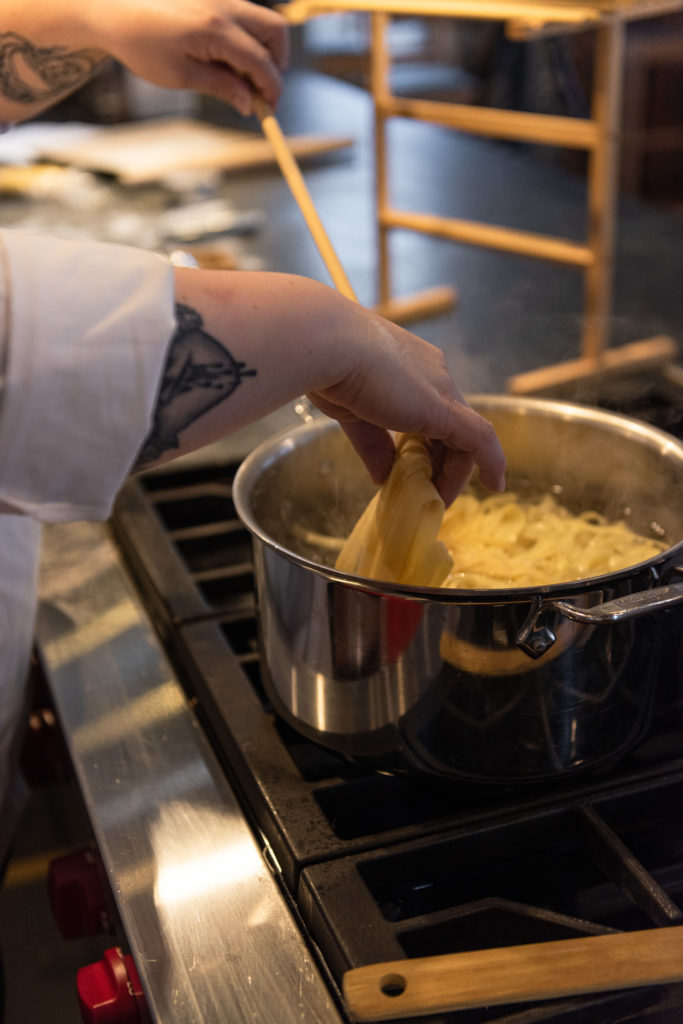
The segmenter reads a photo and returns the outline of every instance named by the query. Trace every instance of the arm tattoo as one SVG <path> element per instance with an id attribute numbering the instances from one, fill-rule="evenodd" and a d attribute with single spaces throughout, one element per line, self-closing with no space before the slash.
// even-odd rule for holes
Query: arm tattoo
<path id="1" fill-rule="evenodd" d="M 176 307 L 177 329 L 171 341 L 155 410 L 152 430 L 144 443 L 134 468 L 138 470 L 157 460 L 167 451 L 179 447 L 178 434 L 214 406 L 230 396 L 244 377 L 257 375 L 255 369 L 244 370 L 246 364 L 236 361 L 222 344 L 203 330 L 203 322 L 199 312 L 179 303 Z"/>
<path id="2" fill-rule="evenodd" d="M 72 89 L 89 77 L 93 69 L 103 58 L 99 55 L 89 50 L 69 51 L 63 47 L 38 47 L 25 38 L 13 32 L 0 33 L 0 90 L 5 97 L 15 102 L 28 104 L 53 100 Z"/>

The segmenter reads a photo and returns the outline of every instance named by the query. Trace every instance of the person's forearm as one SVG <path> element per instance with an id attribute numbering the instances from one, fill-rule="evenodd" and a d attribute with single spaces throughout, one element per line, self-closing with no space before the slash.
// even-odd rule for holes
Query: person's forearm
<path id="1" fill-rule="evenodd" d="M 391 431 L 419 433 L 430 440 L 435 483 L 447 504 L 460 492 L 476 464 L 483 483 L 494 490 L 503 489 L 505 458 L 491 425 L 468 406 L 449 373 L 443 351 L 316 281 L 286 274 L 175 270 L 176 329 L 168 349 L 165 369 L 158 392 L 152 429 L 141 449 L 136 468 L 145 468 L 211 442 L 258 419 L 300 395 L 307 394 L 324 413 L 338 419 L 376 482 L 385 480 L 395 455 Z"/>
<path id="2" fill-rule="evenodd" d="M 396 453 L 392 432 L 419 434 L 428 441 L 434 484 L 448 505 L 462 489 L 476 466 L 483 484 L 495 490 L 504 488 L 505 457 L 491 424 L 470 408 L 450 374 L 443 351 L 321 283 L 304 277 L 266 272 L 176 269 L 154 254 L 127 247 L 49 238 L 9 229 L 0 234 L 0 346 L 5 340 L 8 352 L 0 413 L 0 506 L 51 521 L 107 517 L 115 489 L 132 469 L 145 469 L 222 438 L 304 394 L 325 414 L 337 419 L 377 484 L 386 480 Z"/>
<path id="3" fill-rule="evenodd" d="M 23 121 L 39 113 L 72 92 L 86 81 L 107 57 L 104 50 L 91 45 L 91 36 L 79 14 L 78 5 L 42 0 L 38 3 L 21 0 L 0 0 L 0 121 L 11 122 Z"/>
<path id="4" fill-rule="evenodd" d="M 105 5 L 86 0 L 0 0 L 0 120 L 10 122 L 28 119 L 80 86 L 107 56 L 116 58 L 134 74 L 162 87 L 188 89 L 215 96 L 247 115 L 251 110 L 254 91 L 274 106 L 282 90 L 282 72 L 288 63 L 288 26 L 282 15 L 249 0 L 109 0 Z"/>
<path id="5" fill-rule="evenodd" d="M 169 346 L 165 371 L 159 388 L 153 428 L 140 454 L 137 468 L 174 458 L 255 421 L 298 396 L 338 379 L 343 373 L 343 351 L 334 343 L 342 338 L 355 313 L 350 302 L 315 281 L 291 275 L 253 272 L 214 272 L 176 269 L 176 328 Z"/>

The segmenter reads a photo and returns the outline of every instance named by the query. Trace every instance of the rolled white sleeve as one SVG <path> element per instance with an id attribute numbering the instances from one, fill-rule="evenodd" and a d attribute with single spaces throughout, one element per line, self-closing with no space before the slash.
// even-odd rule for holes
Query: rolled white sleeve
<path id="1" fill-rule="evenodd" d="M 151 427 L 157 391 L 173 326 L 173 268 L 157 255 L 126 246 L 52 238 L 9 230 L 0 232 L 0 338 L 4 319 L 4 359 L 0 364 L 0 511 L 26 513 L 44 521 L 108 518 L 114 498 Z"/>

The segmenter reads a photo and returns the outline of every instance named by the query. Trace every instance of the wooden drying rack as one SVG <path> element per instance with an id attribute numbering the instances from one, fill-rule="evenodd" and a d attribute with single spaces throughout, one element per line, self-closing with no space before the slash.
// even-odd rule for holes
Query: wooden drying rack
<path id="1" fill-rule="evenodd" d="M 389 237 L 391 230 L 401 228 L 455 241 L 537 258 L 578 268 L 584 273 L 583 328 L 579 358 L 511 377 L 506 386 L 514 394 L 552 390 L 580 380 L 612 378 L 650 370 L 671 362 L 677 356 L 677 343 L 667 335 L 650 338 L 609 349 L 618 189 L 622 91 L 626 23 L 654 17 L 683 9 L 683 0 L 548 0 L 542 3 L 523 0 L 292 0 L 281 8 L 292 25 L 329 13 L 360 12 L 370 14 L 370 87 L 374 108 L 379 299 L 376 309 L 389 319 L 405 323 L 448 310 L 457 301 L 454 287 L 440 286 L 403 298 L 392 297 Z M 398 115 L 486 137 L 583 150 L 588 153 L 587 182 L 588 231 L 585 243 L 471 221 L 397 210 L 390 205 L 388 181 L 389 155 L 385 122 Z M 397 15 L 503 21 L 509 38 L 517 40 L 589 29 L 596 35 L 590 118 L 559 116 L 398 97 L 392 94 L 390 84 L 391 60 L 386 38 L 390 20 Z"/>

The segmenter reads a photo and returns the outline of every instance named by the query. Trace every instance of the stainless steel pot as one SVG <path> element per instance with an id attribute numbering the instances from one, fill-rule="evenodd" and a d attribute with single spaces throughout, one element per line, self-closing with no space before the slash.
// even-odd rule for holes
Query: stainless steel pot
<path id="1" fill-rule="evenodd" d="M 319 419 L 266 442 L 244 461 L 234 482 L 234 499 L 238 514 L 252 533 L 265 683 L 277 712 L 304 734 L 327 747 L 385 770 L 409 770 L 489 782 L 536 780 L 596 767 L 619 759 L 646 735 L 655 702 L 667 699 L 680 687 L 683 614 L 683 576 L 683 443 L 642 423 L 586 406 L 513 396 L 476 396 L 471 403 L 495 425 L 507 453 L 509 487 L 527 494 L 553 491 L 572 509 L 596 508 L 612 518 L 625 517 L 638 532 L 662 535 L 670 546 L 655 558 L 616 573 L 565 584 L 494 591 L 451 590 L 382 584 L 334 571 L 334 537 L 345 536 L 373 492 L 365 469 L 335 422 Z"/>

